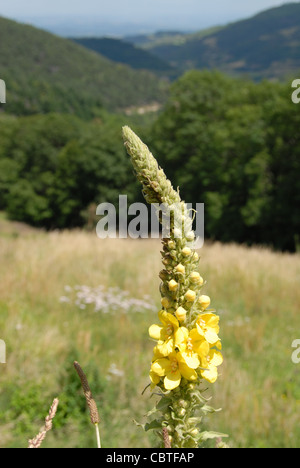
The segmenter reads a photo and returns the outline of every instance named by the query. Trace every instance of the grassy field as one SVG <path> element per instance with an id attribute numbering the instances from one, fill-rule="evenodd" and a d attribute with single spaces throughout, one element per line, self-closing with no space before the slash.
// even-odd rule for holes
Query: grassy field
<path id="1" fill-rule="evenodd" d="M 101 430 L 103 445 L 107 447 L 151 447 L 155 443 L 152 435 L 145 434 L 132 420 L 143 421 L 143 415 L 154 405 L 148 394 L 140 395 L 147 384 L 152 348 L 148 335 L 148 326 L 157 321 L 156 311 L 145 306 L 159 307 L 160 241 L 100 240 L 94 235 L 82 232 L 46 233 L 30 230 L 2 229 L 6 222 L 2 219 L 0 239 L 0 336 L 7 344 L 7 365 L 0 365 L 0 447 L 26 447 L 28 439 L 33 437 L 40 428 L 54 397 L 61 399 L 53 431 L 47 437 L 43 447 L 95 447 L 94 433 L 89 421 L 78 378 L 73 368 L 73 360 L 78 360 L 86 371 L 102 416 Z M 228 433 L 230 447 L 300 447 L 300 365 L 291 363 L 292 341 L 300 337 L 299 305 L 300 301 L 300 255 L 279 254 L 267 250 L 217 244 L 206 244 L 201 251 L 201 274 L 208 281 L 204 291 L 211 296 L 213 305 L 221 316 L 221 336 L 223 343 L 224 362 L 218 382 L 208 390 L 212 395 L 212 406 L 224 409 L 204 421 L 205 428 Z M 106 293 L 106 312 L 94 310 L 95 297 L 99 297 L 93 289 L 101 285 Z M 86 286 L 92 304 L 84 306 L 82 301 L 75 301 L 75 286 Z M 128 297 L 121 300 L 119 311 L 116 305 L 120 293 L 128 291 Z M 142 300 L 135 308 L 133 298 Z"/>

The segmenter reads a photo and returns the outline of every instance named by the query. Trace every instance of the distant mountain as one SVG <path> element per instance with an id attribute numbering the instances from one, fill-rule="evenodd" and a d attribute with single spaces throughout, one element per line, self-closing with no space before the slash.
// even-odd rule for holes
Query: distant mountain
<path id="1" fill-rule="evenodd" d="M 141 69 L 148 70 L 160 76 L 168 76 L 176 74 L 176 70 L 165 61 L 151 53 L 140 48 L 136 47 L 128 42 L 119 39 L 105 38 L 73 38 L 72 40 L 77 43 L 100 54 L 113 61 L 125 64 L 135 69 Z"/>
<path id="2" fill-rule="evenodd" d="M 101 14 L 96 16 L 87 12 L 81 15 L 76 14 L 72 14 L 71 7 L 68 14 L 46 15 L 37 15 L 33 14 L 23 15 L 18 15 L 14 18 L 19 22 L 32 25 L 40 29 L 46 30 L 51 33 L 65 38 L 72 37 L 80 38 L 81 37 L 103 37 L 107 36 L 120 38 L 128 35 L 137 34 L 144 34 L 153 32 L 156 26 L 148 22 L 142 23 L 138 23 L 135 21 L 127 21 L 120 16 L 106 17 Z"/>
<path id="3" fill-rule="evenodd" d="M 174 34 L 152 37 L 148 35 L 148 40 L 139 40 L 139 45 L 161 58 L 182 71 L 193 68 L 200 69 L 217 69 L 234 75 L 245 74 L 255 79 L 270 78 L 282 78 L 297 73 L 300 69 L 300 2 L 287 4 L 267 10 L 248 19 L 236 22 L 215 30 L 200 32 L 196 34 Z M 133 42 L 138 43 L 136 37 Z"/>
<path id="4" fill-rule="evenodd" d="M 124 37 L 124 40 L 128 41 L 136 46 L 149 51 L 154 48 L 158 46 L 167 45 L 182 45 L 188 41 L 197 38 L 201 38 L 213 33 L 223 28 L 225 26 L 215 26 L 217 27 L 212 27 L 196 32 L 191 33 L 180 31 L 158 31 L 154 33 L 148 34 L 131 35 Z"/>
<path id="5" fill-rule="evenodd" d="M 116 111 L 135 106 L 141 106 L 164 101 L 166 93 L 166 83 L 149 72 L 136 70 L 124 65 L 114 63 L 106 58 L 69 40 L 58 37 L 44 31 L 0 17 L 0 78 L 6 80 L 7 90 L 7 102 L 5 109 L 9 112 L 19 114 L 28 114 L 53 111 L 74 113 L 83 117 L 90 117 L 98 114 L 100 108 Z"/>

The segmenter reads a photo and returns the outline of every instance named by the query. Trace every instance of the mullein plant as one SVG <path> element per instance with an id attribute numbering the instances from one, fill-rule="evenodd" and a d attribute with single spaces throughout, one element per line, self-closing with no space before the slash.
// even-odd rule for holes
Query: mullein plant
<path id="1" fill-rule="evenodd" d="M 147 147 L 129 127 L 123 127 L 123 135 L 126 149 L 130 156 L 137 178 L 142 183 L 144 197 L 148 203 L 169 208 L 168 217 L 159 212 L 159 218 L 164 228 L 163 233 L 168 231 L 168 237 L 163 237 L 162 260 L 164 268 L 159 275 L 162 281 L 160 288 L 162 307 L 158 314 L 159 324 L 152 325 L 149 329 L 150 338 L 155 342 L 150 373 L 151 389 L 161 397 L 154 409 L 148 413 L 149 422 L 143 426 L 145 430 L 153 429 L 158 431 L 165 446 L 167 433 L 172 448 L 199 448 L 205 440 L 226 436 L 223 434 L 199 430 L 203 415 L 215 412 L 208 404 L 203 394 L 205 390 L 204 381 L 214 383 L 218 377 L 218 366 L 222 365 L 221 342 L 219 335 L 219 319 L 214 310 L 210 309 L 210 298 L 201 292 L 204 281 L 198 270 L 200 258 L 195 250 L 195 234 L 192 228 L 193 218 L 185 203 L 180 197 L 179 191 L 174 190 L 170 182 Z"/>

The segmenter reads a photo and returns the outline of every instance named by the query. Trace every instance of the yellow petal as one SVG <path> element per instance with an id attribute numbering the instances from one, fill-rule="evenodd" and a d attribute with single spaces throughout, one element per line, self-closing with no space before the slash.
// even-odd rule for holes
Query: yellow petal
<path id="1" fill-rule="evenodd" d="M 198 329 L 192 329 L 189 333 L 189 337 L 192 341 L 193 345 L 193 347 L 196 347 L 200 345 L 205 339 L 203 335 L 204 334 L 199 334 L 203 332 L 202 331 L 199 326 L 199 332 Z"/>
<path id="2" fill-rule="evenodd" d="M 167 318 L 168 322 L 172 324 L 173 326 L 174 331 L 176 331 L 179 327 L 179 323 L 176 317 L 173 315 L 169 313 L 167 313 Z"/>
<path id="3" fill-rule="evenodd" d="M 209 352 L 210 356 L 210 363 L 211 365 L 216 367 L 221 365 L 223 362 L 223 357 L 221 353 L 217 351 L 213 350 Z"/>
<path id="4" fill-rule="evenodd" d="M 169 372 L 171 368 L 171 365 L 169 359 L 163 358 L 157 360 L 152 364 L 151 369 L 154 373 L 161 377 L 165 376 L 167 372 Z"/>
<path id="5" fill-rule="evenodd" d="M 175 345 L 178 346 L 181 344 L 188 338 L 189 334 L 188 330 L 184 327 L 180 327 L 175 331 L 174 335 L 175 341 Z"/>
<path id="6" fill-rule="evenodd" d="M 163 339 L 162 335 L 163 329 L 164 328 L 158 325 L 154 324 L 155 325 L 150 326 L 149 331 L 149 335 L 152 339 L 156 340 L 160 340 Z"/>
<path id="7" fill-rule="evenodd" d="M 164 386 L 166 390 L 172 390 L 176 388 L 180 385 L 181 379 L 181 375 L 178 369 L 176 372 L 168 372 L 164 380 Z"/>
<path id="8" fill-rule="evenodd" d="M 216 343 L 212 344 L 211 343 L 211 347 L 215 347 L 220 350 L 222 349 L 222 344 L 220 338 Z"/>
<path id="9" fill-rule="evenodd" d="M 163 310 L 160 310 L 158 314 L 159 319 L 165 327 L 168 323 L 168 322 L 165 321 L 165 315 L 167 312 Z"/>
<path id="10" fill-rule="evenodd" d="M 199 358 L 197 354 L 193 353 L 182 352 L 181 355 L 185 363 L 188 367 L 192 369 L 196 369 L 200 366 L 200 362 Z"/>
<path id="11" fill-rule="evenodd" d="M 197 332 L 200 337 L 204 338 L 204 332 L 201 326 L 197 323 L 196 322 L 196 326 Z"/>
<path id="12" fill-rule="evenodd" d="M 202 359 L 207 357 L 208 354 L 210 349 L 209 344 L 206 340 L 202 340 L 201 342 L 197 342 L 194 346 L 194 349 L 197 353 Z"/>
<path id="13" fill-rule="evenodd" d="M 216 314 L 210 313 L 205 315 L 207 315 L 207 324 L 209 327 L 213 327 L 218 328 L 218 326 L 220 319 Z"/>
<path id="14" fill-rule="evenodd" d="M 157 348 L 158 352 L 163 356 L 169 356 L 174 350 L 174 339 L 172 338 L 170 338 L 166 340 L 166 341 L 158 343 Z"/>
<path id="15" fill-rule="evenodd" d="M 159 318 L 163 325 L 166 327 L 171 323 L 175 331 L 179 326 L 179 323 L 175 316 L 174 315 L 163 310 L 162 309 L 159 313 Z"/>
<path id="16" fill-rule="evenodd" d="M 209 328 L 204 333 L 205 339 L 209 342 L 207 343 L 213 344 L 220 340 L 217 334 L 214 330 Z"/>
<path id="17" fill-rule="evenodd" d="M 206 370 L 201 370 L 201 374 L 204 379 L 211 383 L 215 383 L 218 377 L 218 373 L 217 368 L 213 366 Z"/>
<path id="18" fill-rule="evenodd" d="M 193 345 L 193 349 L 197 352 L 196 350 L 207 341 L 205 340 L 204 335 L 204 334 L 201 328 L 198 325 L 198 329 L 197 328 L 193 329 L 189 332 L 189 337 L 191 338 Z M 207 353 L 208 355 L 209 350 L 208 348 Z M 201 335 L 200 333 L 201 331 Z"/>
<path id="19" fill-rule="evenodd" d="M 165 357 L 160 353 L 160 352 L 157 347 L 156 345 L 153 350 L 154 355 L 153 356 L 152 362 L 153 362 L 158 359 L 161 358 Z"/>
<path id="20" fill-rule="evenodd" d="M 186 379 L 190 381 L 196 381 L 198 377 L 197 374 L 195 370 L 188 367 L 184 362 L 180 362 L 179 365 L 179 369 L 182 376 Z"/>
<path id="21" fill-rule="evenodd" d="M 152 371 L 151 370 L 149 376 L 152 383 L 152 384 L 157 385 L 160 381 L 160 377 Z"/>
<path id="22" fill-rule="evenodd" d="M 220 317 L 213 313 L 205 313 L 200 315 L 198 320 L 201 320 L 205 322 L 206 323 L 206 327 L 214 330 L 218 335 L 219 331 L 219 323 Z"/>

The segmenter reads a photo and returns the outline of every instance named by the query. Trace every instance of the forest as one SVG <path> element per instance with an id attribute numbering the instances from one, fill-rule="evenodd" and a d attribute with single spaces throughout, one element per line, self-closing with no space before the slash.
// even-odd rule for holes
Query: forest
<path id="1" fill-rule="evenodd" d="M 201 71 L 189 71 L 171 85 L 167 101 L 157 114 L 139 117 L 113 113 L 101 109 L 98 117 L 84 119 L 80 116 L 56 112 L 26 116 L 8 114 L 2 110 L 0 118 L 0 208 L 12 219 L 50 230 L 85 226 L 91 206 L 104 202 L 117 203 L 119 194 L 127 194 L 129 202 L 140 200 L 139 187 L 133 180 L 129 161 L 122 143 L 121 127 L 128 122 L 139 132 L 175 184 L 182 187 L 184 200 L 191 203 L 205 203 L 205 217 L 206 237 L 220 241 L 267 245 L 279 250 L 296 251 L 299 245 L 300 222 L 297 208 L 300 202 L 300 139 L 298 130 L 300 122 L 299 106 L 293 103 L 291 83 L 255 82 L 245 79 L 229 77 L 219 72 Z"/>

